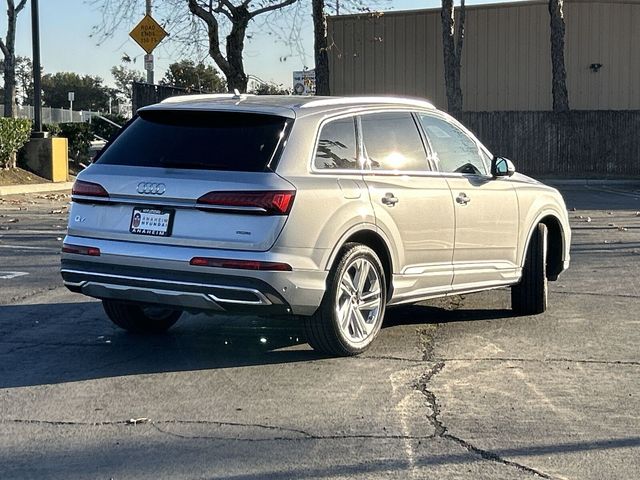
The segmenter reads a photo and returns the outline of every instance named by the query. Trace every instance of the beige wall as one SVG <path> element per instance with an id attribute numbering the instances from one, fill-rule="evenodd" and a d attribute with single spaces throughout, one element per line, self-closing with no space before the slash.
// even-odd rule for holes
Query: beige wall
<path id="1" fill-rule="evenodd" d="M 363 94 L 397 94 L 426 97 L 440 107 L 446 107 L 442 54 L 440 11 L 436 9 L 371 15 L 329 17 L 331 83 L 332 95 Z M 551 110 L 551 68 L 549 48 L 549 16 L 546 2 L 522 2 L 467 7 L 466 33 L 463 53 L 462 82 L 465 111 L 519 110 Z M 567 69 L 570 106 L 574 109 L 640 109 L 640 0 L 566 0 L 565 5 L 565 18 L 567 26 L 565 59 Z M 591 63 L 600 63 L 604 66 L 596 74 L 589 69 Z"/>

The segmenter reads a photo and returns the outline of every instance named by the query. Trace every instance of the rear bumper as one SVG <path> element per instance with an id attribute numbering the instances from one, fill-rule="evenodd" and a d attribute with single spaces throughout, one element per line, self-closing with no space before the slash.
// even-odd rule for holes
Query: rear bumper
<path id="1" fill-rule="evenodd" d="M 191 311 L 202 311 L 265 315 L 311 315 L 317 310 L 324 294 L 327 272 L 314 270 L 272 271 L 253 271 L 191 266 L 188 261 L 194 256 L 228 256 L 234 252 L 216 250 L 194 249 L 186 247 L 161 247 L 162 253 L 151 244 L 144 255 L 131 255 L 125 242 L 86 239 L 79 237 L 67 237 L 66 243 L 100 248 L 101 255 L 97 257 L 66 253 L 62 253 L 61 274 L 65 285 L 72 291 L 96 298 L 164 305 Z"/>

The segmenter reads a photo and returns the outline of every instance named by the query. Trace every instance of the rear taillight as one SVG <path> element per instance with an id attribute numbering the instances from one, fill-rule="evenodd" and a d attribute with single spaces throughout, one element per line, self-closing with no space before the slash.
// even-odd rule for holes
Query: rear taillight
<path id="1" fill-rule="evenodd" d="M 252 192 L 234 191 L 232 192 L 210 192 L 202 196 L 197 200 L 197 204 L 203 208 L 223 211 L 228 210 L 241 213 L 272 215 L 285 215 L 289 213 L 291 209 L 295 195 L 295 191 L 270 191 Z"/>
<path id="2" fill-rule="evenodd" d="M 101 253 L 99 248 L 82 246 L 68 244 L 64 243 L 62 249 L 62 253 L 69 253 L 82 255 L 95 256 L 100 256 Z"/>
<path id="3" fill-rule="evenodd" d="M 109 198 L 108 192 L 100 185 L 96 183 L 87 182 L 80 180 L 76 180 L 72 188 L 72 195 L 77 196 L 97 197 L 104 198 Z"/>
<path id="4" fill-rule="evenodd" d="M 269 271 L 291 271 L 292 268 L 289 264 L 277 262 L 269 262 L 250 260 L 228 259 L 201 257 L 195 257 L 191 259 L 190 264 L 196 266 L 200 266 L 237 269 Z"/>

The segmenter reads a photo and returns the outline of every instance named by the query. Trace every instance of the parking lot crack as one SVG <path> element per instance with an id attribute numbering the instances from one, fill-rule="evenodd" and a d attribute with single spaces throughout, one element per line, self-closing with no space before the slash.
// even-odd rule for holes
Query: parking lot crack
<path id="1" fill-rule="evenodd" d="M 436 435 L 426 435 L 422 436 L 387 434 L 364 433 L 323 435 L 313 433 L 300 429 L 255 423 L 249 423 L 207 420 L 168 420 L 154 421 L 144 418 L 125 420 L 89 422 L 85 421 L 58 421 L 34 419 L 10 419 L 0 421 L 0 423 L 9 423 L 61 427 L 85 427 L 118 426 L 132 427 L 139 425 L 147 424 L 162 434 L 178 438 L 190 440 L 217 440 L 226 441 L 230 439 L 229 435 L 204 434 L 200 435 L 172 431 L 165 427 L 172 425 L 184 425 L 188 426 L 199 425 L 218 427 L 247 428 L 277 432 L 276 435 L 254 438 L 247 436 L 232 437 L 234 441 L 253 442 L 316 440 L 320 441 L 329 440 L 365 439 L 396 440 L 425 440 L 432 439 Z"/>
<path id="2" fill-rule="evenodd" d="M 530 467 L 501 457 L 495 453 L 480 448 L 473 445 L 469 442 L 449 433 L 447 428 L 440 419 L 441 408 L 435 393 L 431 390 L 429 385 L 434 376 L 441 372 L 445 366 L 445 361 L 440 361 L 421 377 L 415 386 L 425 397 L 430 409 L 430 413 L 426 416 L 434 428 L 435 436 L 454 442 L 469 452 L 479 456 L 485 460 L 498 463 L 515 468 L 522 472 L 528 473 L 546 479 L 554 479 L 550 475 Z"/>
<path id="3" fill-rule="evenodd" d="M 553 480 L 554 477 L 531 467 L 509 460 L 505 459 L 490 451 L 479 448 L 466 441 L 448 433 L 444 433 L 442 437 L 452 441 L 463 447 L 470 452 L 478 455 L 485 460 L 503 464 L 517 469 L 524 472 L 546 479 Z"/>
<path id="4" fill-rule="evenodd" d="M 427 415 L 428 419 L 433 426 L 434 427 L 435 435 L 441 437 L 446 434 L 446 428 L 439 419 L 440 409 L 439 405 L 434 393 L 429 388 L 429 383 L 433 377 L 439 373 L 444 368 L 445 364 L 444 362 L 438 362 L 426 373 L 423 375 L 415 386 L 426 398 L 431 411 L 429 415 Z"/>
<path id="5" fill-rule="evenodd" d="M 108 421 L 91 422 L 75 421 L 56 421 L 33 419 L 9 419 L 0 421 L 0 423 L 32 424 L 35 425 L 60 426 L 102 426 L 125 425 L 131 424 L 130 420 Z"/>
<path id="6" fill-rule="evenodd" d="M 248 424 L 224 422 L 196 422 L 174 421 L 168 421 L 164 422 L 151 422 L 152 427 L 162 434 L 186 440 L 230 440 L 229 436 L 206 434 L 192 434 L 175 432 L 166 428 L 166 424 L 209 424 L 217 426 L 229 426 L 265 429 L 284 434 L 259 438 L 254 438 L 246 436 L 241 436 L 233 437 L 233 440 L 243 442 L 293 441 L 291 442 L 305 441 L 349 440 L 353 439 L 372 440 L 376 439 L 383 440 L 426 440 L 434 438 L 434 435 L 419 436 L 386 434 L 340 434 L 330 435 L 314 434 L 301 430 L 284 427 L 253 424 Z M 293 436 L 287 436 L 287 434 L 293 434 Z"/>
<path id="7" fill-rule="evenodd" d="M 405 358 L 401 357 L 382 355 L 368 355 L 365 357 L 361 357 L 363 358 L 375 360 L 385 360 L 401 362 L 420 363 L 424 363 L 424 361 L 420 359 Z"/>
<path id="8" fill-rule="evenodd" d="M 533 363 L 569 363 L 603 365 L 639 366 L 640 366 L 640 361 L 610 360 L 582 359 L 556 358 L 546 358 L 542 359 L 528 358 L 502 357 L 457 357 L 453 358 L 441 358 L 437 361 L 446 362 L 510 362 Z"/>
<path id="9" fill-rule="evenodd" d="M 625 298 L 632 298 L 636 299 L 640 297 L 639 295 L 631 294 L 610 293 L 598 292 L 584 292 L 570 291 L 562 290 L 564 291 L 554 290 L 553 293 L 555 294 L 573 296 L 579 295 L 582 296 L 610 297 Z"/>

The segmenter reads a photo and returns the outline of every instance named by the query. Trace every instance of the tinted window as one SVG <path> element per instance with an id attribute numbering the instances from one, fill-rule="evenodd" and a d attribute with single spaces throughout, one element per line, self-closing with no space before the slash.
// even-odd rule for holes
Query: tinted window
<path id="1" fill-rule="evenodd" d="M 355 123 L 353 118 L 348 118 L 330 122 L 323 126 L 320 135 L 314 163 L 315 167 L 321 169 L 355 169 L 359 168 L 357 160 L 357 153 L 355 129 Z"/>
<path id="2" fill-rule="evenodd" d="M 419 171 L 428 169 L 426 153 L 416 125 L 411 114 L 407 112 L 391 112 L 385 113 L 366 115 L 361 116 L 362 135 L 365 148 L 372 169 Z"/>
<path id="3" fill-rule="evenodd" d="M 481 151 L 475 141 L 456 126 L 439 118 L 428 115 L 420 115 L 420 120 L 434 150 L 434 160 L 440 171 L 474 174 L 486 174 L 487 172 Z"/>
<path id="4" fill-rule="evenodd" d="M 170 111 L 142 111 L 139 117 L 132 122 L 101 155 L 96 163 L 107 164 L 178 168 L 241 171 L 264 171 L 276 149 L 287 119 L 278 116 L 242 113 L 216 112 Z"/>

